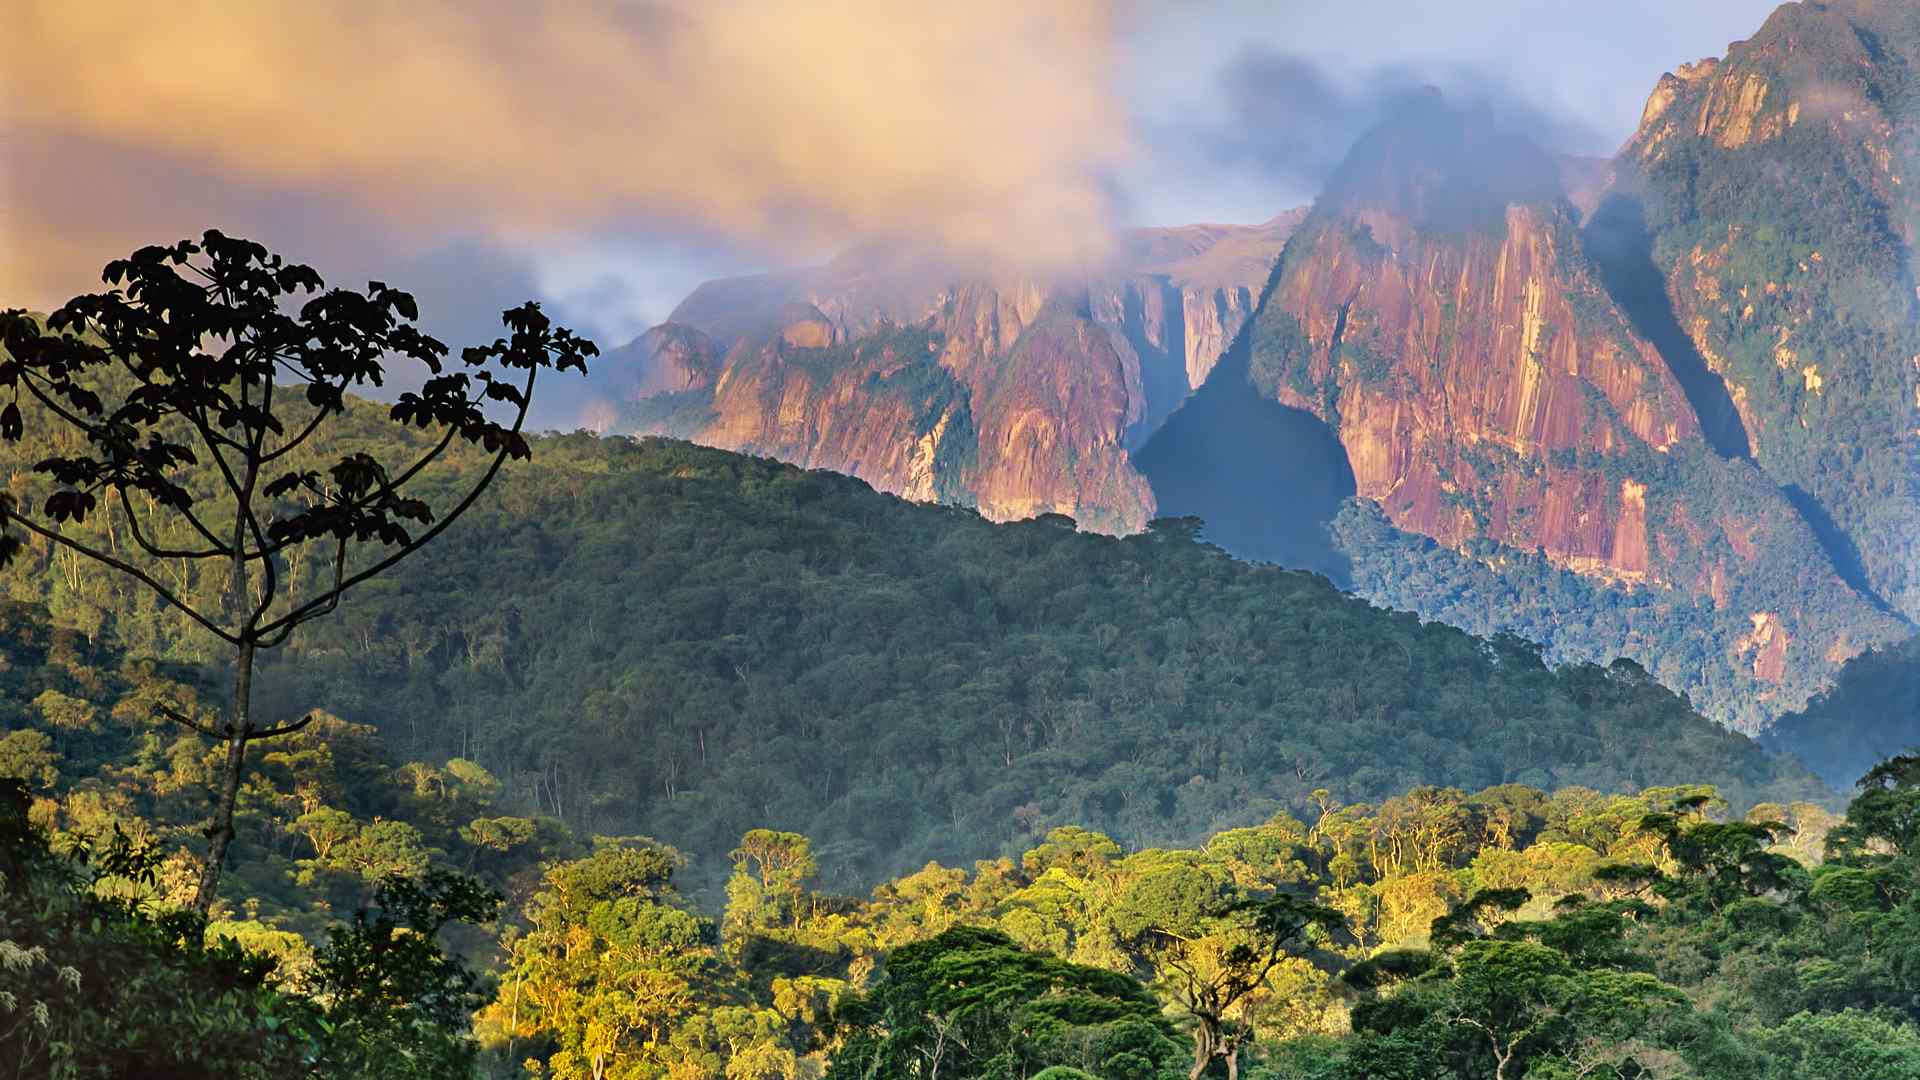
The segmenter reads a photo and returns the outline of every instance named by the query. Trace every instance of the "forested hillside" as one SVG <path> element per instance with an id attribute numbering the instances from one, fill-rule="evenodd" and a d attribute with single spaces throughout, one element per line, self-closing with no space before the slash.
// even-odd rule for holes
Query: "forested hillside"
<path id="1" fill-rule="evenodd" d="M 1103 829 L 1131 844 L 1191 843 L 1210 832 L 1308 808 L 1317 788 L 1347 800 L 1373 800 L 1419 784 L 1637 787 L 1684 782 L 1716 783 L 1737 803 L 1823 795 L 1811 776 L 1703 720 L 1633 666 L 1546 668 L 1535 648 L 1514 638 L 1488 642 L 1348 599 L 1321 578 L 1238 562 L 1195 540 L 1193 522 L 1170 521 L 1126 540 L 1077 532 L 1065 518 L 993 526 L 967 511 L 909 504 L 848 479 L 667 441 L 632 441 L 550 437 L 457 529 L 295 639 L 261 677 L 263 716 L 293 717 L 313 708 L 378 731 L 397 760 L 475 762 L 499 780 L 501 807 L 565 821 L 582 833 L 648 833 L 691 853 L 693 886 L 716 885 L 721 855 L 745 829 L 766 825 L 814 835 L 845 889 L 935 858 L 959 862 L 1013 850 L 1065 822 Z M 9 590 L 129 656 L 197 660 L 200 640 L 111 575 L 85 563 L 32 550 L 9 571 Z M 349 424 L 339 446 L 377 429 Z M 110 544 L 113 517 L 88 522 Z"/>
<path id="2" fill-rule="evenodd" d="M 1899 645 L 1857 657 L 1843 669 L 1835 687 L 1803 710 L 1787 717 L 1763 739 L 1767 746 L 1793 754 L 1835 786 L 1844 786 L 1878 759 L 1920 750 L 1920 639 L 1911 639 Z"/>
<path id="3" fill-rule="evenodd" d="M 1913 1002 L 1915 770 L 1911 758 L 1876 768 L 1844 819 L 1810 803 L 1760 805 L 1737 817 L 1708 785 L 1682 785 L 1613 796 L 1585 789 L 1419 787 L 1375 803 L 1346 804 L 1322 790 L 1306 815 L 1280 814 L 1185 847 L 1131 849 L 1094 830 L 1056 826 L 1004 858 L 924 866 L 859 895 L 831 889 L 833 852 L 792 831 L 748 830 L 728 855 L 724 910 L 703 911 L 682 892 L 683 853 L 640 836 L 575 845 L 555 823 L 486 817 L 491 786 L 472 763 L 383 769 L 368 759 L 369 735 L 334 724 L 269 760 L 253 782 L 238 873 L 254 895 L 210 929 L 211 949 L 184 938 L 168 902 L 192 890 L 152 860 L 166 826 L 141 816 L 171 803 L 191 815 L 194 751 L 189 737 L 136 735 L 134 759 L 78 778 L 42 761 L 30 833 L 0 804 L 0 852 L 9 862 L 0 920 L 16 962 L 0 970 L 0 991 L 46 1008 L 49 1031 L 89 1062 L 185 1061 L 235 1076 L 495 1076 L 814 1079 L 923 1075 L 935 1059 L 944 1077 L 1145 1080 L 1245 1074 L 1251 1080 L 1559 1076 L 1904 1080 L 1920 1068 Z M 36 697 L 24 730 L 89 730 L 103 748 L 144 699 L 192 692 L 141 666 L 105 672 L 77 633 L 46 634 L 14 622 L 9 687 L 113 685 L 126 695 L 111 722 L 50 687 Z M 403 929 L 425 921 L 484 968 L 476 981 Z M 316 939 L 326 912 L 366 903 L 374 909 Z M 362 820 L 332 807 L 371 800 L 399 817 Z M 48 855 L 101 843 L 98 870 Z M 494 888 L 510 900 L 492 925 Z M 29 757 L 8 745 L 8 771 Z M 177 1040 L 186 1023 L 207 1037 Z"/>

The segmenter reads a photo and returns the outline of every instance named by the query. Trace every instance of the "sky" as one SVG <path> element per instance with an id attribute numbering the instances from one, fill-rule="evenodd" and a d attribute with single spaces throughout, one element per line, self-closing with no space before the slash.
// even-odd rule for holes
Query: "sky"
<path id="1" fill-rule="evenodd" d="M 530 297 L 606 345 L 621 344 L 662 318 L 696 283 L 713 277 L 820 261 L 855 243 L 930 246 L 954 255 L 1062 267 L 1096 256 L 1118 226 L 1259 221 L 1307 201 L 1350 141 L 1401 94 L 1425 84 L 1481 101 L 1565 153 L 1607 154 L 1628 136 L 1659 74 L 1753 33 L 1775 5 L 1769 0 L 1221 0 L 968 0 L 666 0 L 525 5 L 504 0 L 170 2 L 15 0 L 0 77 L 0 305 L 45 309 L 94 286 L 106 260 L 215 227 L 256 239 L 346 285 L 377 278 L 416 293 L 429 329 L 457 345 L 494 337 L 499 311 Z"/>

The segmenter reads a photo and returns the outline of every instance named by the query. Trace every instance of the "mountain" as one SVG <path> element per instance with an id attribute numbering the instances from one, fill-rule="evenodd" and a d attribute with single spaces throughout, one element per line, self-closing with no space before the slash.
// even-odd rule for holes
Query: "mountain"
<path id="1" fill-rule="evenodd" d="M 1357 143 L 1313 206 L 1257 227 L 1198 226 L 1130 232 L 1102 267 L 1050 280 L 954 271 L 934 261 L 868 248 L 818 268 L 712 282 L 693 292 L 665 325 L 614 357 L 627 390 L 619 430 L 670 435 L 848 473 L 912 499 L 973 507 L 995 521 L 1064 513 L 1090 529 L 1130 534 L 1156 515 L 1204 517 L 1209 538 L 1244 556 L 1315 570 L 1373 600 L 1484 633 L 1521 632 L 1566 661 L 1634 657 L 1717 719 L 1753 731 L 1806 706 L 1852 657 L 1912 634 L 1920 550 L 1920 328 L 1909 253 L 1919 218 L 1903 174 L 1915 147 L 1917 9 L 1863 2 L 1787 5 L 1724 59 L 1684 65 L 1654 88 L 1638 131 L 1613 160 L 1555 156 L 1477 110 L 1422 96 Z"/>
<path id="2" fill-rule="evenodd" d="M 608 357 L 606 369 L 623 388 L 617 430 L 670 435 L 848 473 L 905 497 L 974 507 L 996 521 L 1062 512 L 1095 529 L 1136 532 L 1155 514 L 1154 493 L 1129 456 L 1203 382 L 1251 314 L 1269 270 L 1301 214 L 1295 211 L 1258 226 L 1200 225 L 1126 232 L 1107 261 L 1082 273 L 1042 278 L 1015 273 L 960 273 L 939 261 L 868 249 L 849 253 L 826 267 L 710 282 L 692 293 L 661 327 Z"/>
<path id="3" fill-rule="evenodd" d="M 1813 528 L 1772 478 L 1710 437 L 1682 371 L 1622 304 L 1622 277 L 1567 192 L 1597 204 L 1592 165 L 1559 160 L 1479 109 L 1455 107 L 1434 94 L 1415 102 L 1358 141 L 1290 241 L 1247 339 L 1246 386 L 1232 390 L 1312 415 L 1336 437 L 1351 471 L 1353 502 L 1331 513 L 1335 556 L 1360 595 L 1483 633 L 1521 632 L 1563 659 L 1634 657 L 1717 719 L 1752 730 L 1808 702 L 1857 651 L 1900 638 L 1907 628 L 1846 581 Z M 1234 488 L 1214 502 L 1299 514 L 1298 497 L 1274 488 L 1265 462 L 1220 460 L 1208 471 Z M 1146 462 L 1206 455 L 1195 439 L 1233 439 L 1225 424 L 1169 425 L 1140 454 Z"/>
<path id="4" fill-rule="evenodd" d="M 1920 311 L 1912 258 L 1920 219 L 1920 5 L 1866 0 L 1784 4 L 1750 40 L 1733 44 L 1725 57 L 1684 65 L 1661 79 L 1617 165 L 1622 216 L 1644 215 L 1651 239 L 1649 257 L 1665 281 L 1675 320 L 1729 399 L 1755 460 L 1810 519 L 1840 569 L 1864 591 L 1910 620 L 1920 617 Z"/>

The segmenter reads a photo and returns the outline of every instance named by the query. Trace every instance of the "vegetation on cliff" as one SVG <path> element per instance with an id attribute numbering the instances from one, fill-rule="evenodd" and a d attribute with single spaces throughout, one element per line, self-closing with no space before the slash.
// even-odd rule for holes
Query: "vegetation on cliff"
<path id="1" fill-rule="evenodd" d="M 1763 740 L 1769 747 L 1793 754 L 1838 787 L 1879 759 L 1920 749 L 1920 638 L 1912 638 L 1895 646 L 1861 655 L 1848 664 L 1832 688 L 1801 710 L 1784 718 Z"/>
<path id="2" fill-rule="evenodd" d="M 1359 505 L 1343 512 L 1332 526 L 1359 595 L 1483 634 L 1514 633 L 1546 644 L 1553 657 L 1586 660 L 1633 657 L 1714 719 L 1755 732 L 1820 693 L 1853 654 L 1902 639 L 1912 627 L 1855 588 L 1819 514 L 1804 518 L 1792 492 L 1750 461 L 1724 458 L 1702 435 L 1689 390 L 1608 293 L 1548 156 L 1521 137 L 1500 134 L 1489 116 L 1424 100 L 1362 138 L 1290 243 L 1250 333 L 1248 378 L 1260 393 L 1316 413 L 1334 429 L 1353 464 Z M 1884 384 L 1871 391 L 1883 402 L 1900 396 Z M 1880 483 L 1889 492 L 1906 482 L 1903 474 Z"/>
<path id="3" fill-rule="evenodd" d="M 1688 66 L 1663 79 L 1620 165 L 1644 194 L 1655 262 L 1665 273 L 1676 314 L 1711 368 L 1727 381 L 1760 465 L 1778 484 L 1800 491 L 1831 523 L 1831 546 L 1884 602 L 1912 619 L 1920 616 L 1920 585 L 1913 543 L 1920 521 L 1920 397 L 1920 319 L 1911 260 L 1914 231 L 1915 104 L 1920 97 L 1920 10 L 1909 4 L 1838 3 L 1784 5 L 1752 38 L 1733 46 L 1725 59 Z"/>

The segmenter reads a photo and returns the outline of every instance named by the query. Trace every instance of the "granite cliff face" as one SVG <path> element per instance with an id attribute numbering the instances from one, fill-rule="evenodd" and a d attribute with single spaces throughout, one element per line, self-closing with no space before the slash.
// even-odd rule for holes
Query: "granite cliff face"
<path id="1" fill-rule="evenodd" d="M 1750 40 L 1733 44 L 1726 57 L 1684 65 L 1659 80 L 1638 129 L 1618 157 L 1615 199 L 1645 219 L 1652 240 L 1648 256 L 1662 278 L 1679 328 L 1726 391 L 1758 466 L 1792 495 L 1849 581 L 1910 620 L 1920 617 L 1920 304 L 1916 303 L 1913 257 L 1920 206 L 1920 4 L 1841 0 L 1784 5 Z"/>
<path id="2" fill-rule="evenodd" d="M 1454 545 L 1479 535 L 1600 572 L 1641 580 L 1649 571 L 1644 512 L 1645 482 L 1629 477 L 1610 483 L 1598 461 L 1630 443 L 1665 452 L 1697 431 L 1683 395 L 1652 349 L 1625 333 L 1624 323 L 1598 315 L 1582 320 L 1575 308 L 1604 313 L 1606 300 L 1577 262 L 1577 234 L 1565 216 L 1548 207 L 1513 206 L 1502 229 L 1435 243 L 1409 237 L 1406 248 L 1389 252 L 1343 222 L 1315 232 L 1300 248 L 1273 300 L 1255 356 L 1276 365 L 1255 370 L 1282 403 L 1308 409 L 1336 426 L 1349 454 L 1360 495 L 1381 503 L 1397 526 Z"/>
<path id="3" fill-rule="evenodd" d="M 1359 495 L 1380 503 L 1395 526 L 1455 546 L 1480 536 L 1595 573 L 1643 581 L 1652 570 L 1646 520 L 1647 480 L 1604 467 L 1630 446 L 1665 453 L 1698 435 L 1694 413 L 1655 349 L 1632 334 L 1591 271 L 1550 157 L 1436 101 L 1428 103 L 1363 139 L 1293 245 L 1255 333 L 1253 379 L 1281 402 L 1309 410 L 1336 427 L 1352 464 Z"/>
<path id="4" fill-rule="evenodd" d="M 1807 699 L 1853 651 L 1897 635 L 1897 626 L 1846 585 L 1788 499 L 1750 464 L 1715 453 L 1671 364 L 1618 305 L 1588 252 L 1561 163 L 1478 115 L 1432 99 L 1362 138 L 1293 238 L 1251 334 L 1250 378 L 1258 393 L 1314 413 L 1334 429 L 1350 461 L 1358 497 L 1376 504 L 1390 525 L 1496 568 L 1521 557 L 1586 579 L 1595 597 L 1646 593 L 1685 607 L 1755 706 L 1722 718 L 1751 727 Z M 1389 585 L 1373 590 L 1380 601 L 1421 609 L 1424 598 Z M 1631 639 L 1582 645 L 1600 655 L 1634 654 Z M 1488 594 L 1485 629 L 1503 629 L 1496 607 L 1513 603 Z M 1366 580 L 1371 550 L 1347 550 Z"/>
<path id="5" fill-rule="evenodd" d="M 1003 273 L 959 274 L 936 262 L 871 251 L 855 251 L 825 267 L 707 283 L 687 298 L 665 323 L 615 355 L 634 375 L 624 383 L 620 430 L 664 434 L 848 473 L 903 497 L 972 506 L 996 521 L 1064 513 L 1093 529 L 1135 532 L 1154 514 L 1155 497 L 1129 456 L 1205 379 L 1251 315 L 1274 260 L 1303 211 L 1257 226 L 1193 226 L 1126 233 L 1112 258 L 1083 272 L 1044 280 Z"/>

